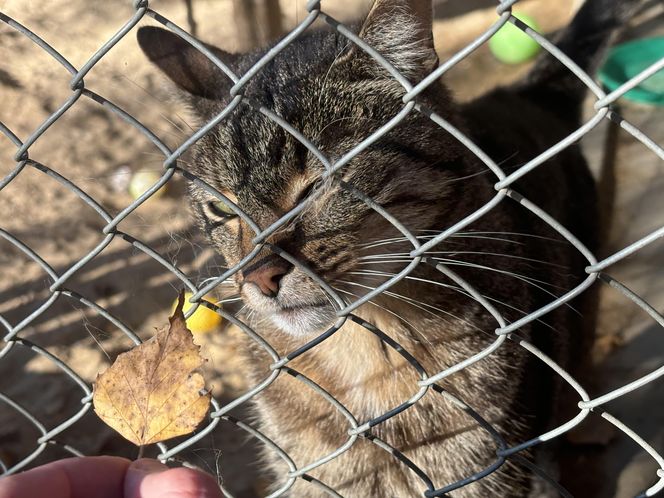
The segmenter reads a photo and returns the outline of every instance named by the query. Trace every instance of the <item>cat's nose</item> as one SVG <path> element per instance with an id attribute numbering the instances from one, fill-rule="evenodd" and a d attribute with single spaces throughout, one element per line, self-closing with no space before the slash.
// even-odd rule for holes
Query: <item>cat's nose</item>
<path id="1" fill-rule="evenodd" d="M 265 258 L 255 264 L 251 265 L 243 270 L 242 274 L 246 283 L 252 283 L 257 286 L 264 295 L 270 297 L 274 297 L 278 294 L 282 278 L 286 275 L 293 265 L 287 261 L 277 256 Z"/>

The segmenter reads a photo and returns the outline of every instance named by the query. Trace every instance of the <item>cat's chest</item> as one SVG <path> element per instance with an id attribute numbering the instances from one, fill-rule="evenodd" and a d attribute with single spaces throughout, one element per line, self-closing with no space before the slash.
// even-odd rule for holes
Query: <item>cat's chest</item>
<path id="1" fill-rule="evenodd" d="M 281 409 L 279 401 L 282 395 L 293 401 L 293 405 L 306 412 L 307 416 L 324 418 L 328 416 L 335 403 L 330 401 L 328 395 L 338 401 L 343 408 L 351 412 L 360 424 L 398 406 L 414 396 L 420 389 L 421 371 L 408 354 L 399 351 L 390 344 L 390 338 L 398 337 L 404 332 L 398 329 L 396 322 L 376 320 L 371 320 L 378 325 L 377 329 L 367 323 L 369 329 L 349 319 L 342 328 L 329 338 L 288 363 L 274 387 L 281 392 L 273 397 L 274 409 Z M 281 349 L 275 344 L 281 355 L 293 351 L 293 347 Z M 251 369 L 258 365 L 246 365 Z M 269 336 L 270 331 L 262 331 Z"/>

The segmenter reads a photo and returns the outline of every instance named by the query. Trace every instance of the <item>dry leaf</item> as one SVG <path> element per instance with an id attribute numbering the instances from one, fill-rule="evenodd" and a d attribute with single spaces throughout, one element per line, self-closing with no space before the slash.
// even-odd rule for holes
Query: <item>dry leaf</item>
<path id="1" fill-rule="evenodd" d="M 186 327 L 182 310 L 185 297 L 181 293 L 175 313 L 169 318 L 170 326 L 159 331 L 153 338 L 125 353 L 119 355 L 111 367 L 98 377 L 95 384 L 93 400 L 95 411 L 101 419 L 127 439 L 138 445 L 152 444 L 192 432 L 206 415 L 210 401 L 210 394 L 200 395 L 204 385 L 202 374 L 192 371 L 202 366 L 203 360 L 199 353 L 199 347 L 194 344 L 191 333 Z"/>

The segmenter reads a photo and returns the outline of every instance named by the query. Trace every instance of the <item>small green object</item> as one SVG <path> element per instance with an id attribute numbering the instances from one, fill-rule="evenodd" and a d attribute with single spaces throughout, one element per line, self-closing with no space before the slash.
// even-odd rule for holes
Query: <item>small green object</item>
<path id="1" fill-rule="evenodd" d="M 507 22 L 489 39 L 489 47 L 494 56 L 502 62 L 509 64 L 517 64 L 528 61 L 537 55 L 541 49 L 540 45 L 534 40 L 511 22 Z M 539 31 L 539 27 L 533 18 L 524 14 L 512 14 L 518 19 L 535 31 Z"/>
<path id="2" fill-rule="evenodd" d="M 664 37 L 655 37 L 636 40 L 616 46 L 610 53 L 599 73 L 600 80 L 607 90 L 611 92 L 664 57 Z M 664 69 L 658 71 L 629 91 L 624 94 L 624 98 L 633 101 L 658 105 L 664 105 Z"/>

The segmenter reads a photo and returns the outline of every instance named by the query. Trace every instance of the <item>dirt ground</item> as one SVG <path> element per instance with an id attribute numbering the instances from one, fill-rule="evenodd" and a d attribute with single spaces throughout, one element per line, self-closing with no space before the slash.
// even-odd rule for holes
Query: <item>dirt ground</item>
<path id="1" fill-rule="evenodd" d="M 193 228 L 185 200 L 183 179 L 175 178 L 165 196 L 147 201 L 118 226 L 128 237 L 117 238 L 68 282 L 67 287 L 101 305 L 144 339 L 166 322 L 170 307 L 182 285 L 176 277 L 130 242 L 132 236 L 152 248 L 196 283 L 219 273 L 222 262 L 206 247 L 201 235 Z M 97 103 L 81 97 L 30 149 L 30 157 L 69 179 L 114 216 L 133 200 L 122 186 L 127 171 L 159 170 L 163 155 L 145 137 Z M 28 167 L 0 193 L 0 228 L 28 245 L 60 275 L 102 241 L 103 218 L 55 178 Z M 130 32 L 85 77 L 85 86 L 132 114 L 173 149 L 193 130 L 185 109 L 172 99 L 163 79 L 146 62 Z M 23 141 L 70 96 L 68 71 L 24 36 L 0 22 L 0 120 Z M 664 162 L 624 132 L 618 132 L 606 211 L 611 221 L 601 256 L 609 254 L 664 224 Z M 2 0 L 0 11 L 36 32 L 78 68 L 133 15 L 131 1 L 87 2 L 83 0 Z M 601 289 L 600 336 L 595 356 L 599 369 L 590 396 L 603 393 L 658 368 L 664 359 L 662 329 L 636 306 L 606 286 Z M 132 345 L 117 327 L 77 300 L 63 295 L 20 334 L 62 360 L 88 384 L 118 354 Z M 636 445 L 595 416 L 568 448 L 585 496 L 631 497 L 652 483 L 657 465 Z M 0 391 L 23 406 L 48 428 L 56 426 L 80 409 L 82 390 L 50 361 L 19 345 L 0 360 Z M 191 462 L 221 475 L 236 497 L 254 497 L 262 488 L 254 443 L 230 424 L 224 424 L 184 454 Z M 15 325 L 48 300 L 50 281 L 43 269 L 0 235 L 0 316 Z M 664 391 L 660 380 L 609 404 L 607 408 L 661 452 L 664 446 Z M 441 18 L 435 22 L 436 43 L 443 60 L 467 44 L 496 18 L 490 9 L 474 10 L 462 2 L 450 0 L 437 3 Z M 607 272 L 644 297 L 656 310 L 664 311 L 664 252 L 657 242 L 615 266 Z M 447 81 L 462 100 L 523 75 L 528 66 L 508 66 L 498 63 L 484 46 L 448 73 Z M 224 404 L 246 391 L 247 383 L 238 371 L 234 346 L 222 331 L 198 337 L 209 363 L 206 372 L 214 393 Z M 199 38 L 234 52 L 248 43 L 246 35 L 233 21 L 236 7 L 231 0 L 195 0 L 192 12 Z M 137 451 L 103 425 L 91 411 L 57 438 L 85 454 L 118 454 L 133 457 Z M 36 449 L 37 431 L 13 410 L 0 402 L 0 457 L 9 467 Z M 537 17 L 544 33 L 555 31 L 568 20 L 577 2 L 521 1 L 523 11 Z M 623 103 L 620 112 L 659 144 L 664 144 L 664 110 Z M 582 140 L 584 148 L 600 179 L 605 179 L 608 125 L 602 125 Z M 344 22 L 366 13 L 368 1 L 341 0 L 322 2 L 325 10 Z M 150 6 L 180 26 L 190 29 L 185 0 L 156 0 Z M 290 29 L 305 16 L 304 1 L 282 0 L 283 28 Z M 630 36 L 664 33 L 661 10 L 639 21 Z M 0 133 L 0 180 L 14 168 L 14 146 Z M 56 445 L 47 447 L 35 463 L 64 456 L 68 452 Z M 445 18 L 445 9 L 463 5 L 453 18 Z M 146 18 L 140 24 L 155 24 Z"/>

